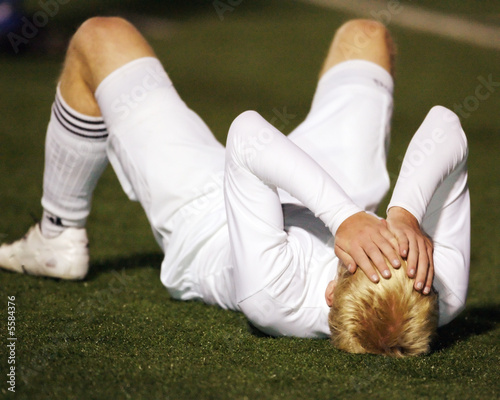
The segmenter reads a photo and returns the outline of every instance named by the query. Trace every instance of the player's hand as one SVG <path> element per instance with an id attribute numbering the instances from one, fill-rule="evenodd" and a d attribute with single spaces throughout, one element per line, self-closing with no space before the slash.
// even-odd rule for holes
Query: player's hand
<path id="1" fill-rule="evenodd" d="M 390 230 L 396 237 L 398 241 L 400 255 L 407 260 L 407 275 L 415 279 L 414 288 L 424 294 L 430 293 L 431 288 L 434 275 L 433 252 L 433 244 L 431 239 L 423 233 L 416 218 L 408 211 L 400 207 L 391 207 L 388 212 L 387 217 L 387 223 Z"/>
<path id="2" fill-rule="evenodd" d="M 395 268 L 399 268 L 401 264 L 397 253 L 398 249 L 397 241 L 395 237 L 389 230 L 385 221 L 364 212 L 359 212 L 346 219 L 340 226 L 335 235 L 335 253 L 352 274 L 359 266 L 372 282 L 379 282 L 379 276 L 374 268 L 374 265 L 384 278 L 390 278 L 391 274 L 385 260 L 387 258 Z"/>

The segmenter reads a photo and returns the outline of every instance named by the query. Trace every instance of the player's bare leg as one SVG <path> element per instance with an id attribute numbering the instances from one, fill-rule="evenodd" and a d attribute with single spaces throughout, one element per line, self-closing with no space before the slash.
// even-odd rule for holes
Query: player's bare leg
<path id="1" fill-rule="evenodd" d="M 120 18 L 92 18 L 84 23 L 75 34 L 70 43 L 59 84 L 50 122 L 47 131 L 45 154 L 44 189 L 42 201 L 44 212 L 41 223 L 31 228 L 24 238 L 12 244 L 0 246 L 0 267 L 15 272 L 69 279 L 82 279 L 88 271 L 88 243 L 85 226 L 90 209 L 93 190 L 107 163 L 106 149 L 107 131 L 94 95 L 95 90 L 105 77 L 118 68 L 138 58 L 154 56 L 153 52 L 144 39 L 132 25 Z"/>
<path id="2" fill-rule="evenodd" d="M 101 115 L 98 105 L 94 96 L 95 91 L 104 78 L 115 70 L 131 61 L 142 57 L 155 56 L 154 52 L 146 41 L 133 25 L 121 18 L 97 17 L 88 20 L 78 29 L 70 43 L 60 81 L 61 92 L 68 105 L 77 111 L 88 115 L 97 116 Z"/>
<path id="3" fill-rule="evenodd" d="M 393 60 L 395 51 L 394 44 L 390 34 L 383 24 L 373 20 L 355 19 L 347 22 L 338 29 L 331 44 L 329 51 L 323 65 L 320 75 L 321 76 L 333 66 L 347 60 L 359 59 L 373 62 L 379 65 L 393 75 L 394 64 Z"/>

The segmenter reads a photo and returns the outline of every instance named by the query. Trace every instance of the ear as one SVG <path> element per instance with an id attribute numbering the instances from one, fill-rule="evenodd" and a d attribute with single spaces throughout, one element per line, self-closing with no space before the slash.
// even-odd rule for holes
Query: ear
<path id="1" fill-rule="evenodd" d="M 333 296 L 336 284 L 336 280 L 333 280 L 328 283 L 325 293 L 325 299 L 328 306 L 331 307 L 333 304 Z"/>

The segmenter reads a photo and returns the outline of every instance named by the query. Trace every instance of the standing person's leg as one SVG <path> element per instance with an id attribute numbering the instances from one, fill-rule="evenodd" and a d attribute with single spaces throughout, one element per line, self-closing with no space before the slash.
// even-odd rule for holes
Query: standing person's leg
<path id="1" fill-rule="evenodd" d="M 311 109 L 306 119 L 289 137 L 307 152 L 330 173 L 359 206 L 369 211 L 374 211 L 389 188 L 389 179 L 386 168 L 386 154 L 388 149 L 390 124 L 392 112 L 392 99 L 393 81 L 392 76 L 394 47 L 387 29 L 380 23 L 368 20 L 351 20 L 340 27 L 335 35 L 320 74 L 320 78 Z"/>

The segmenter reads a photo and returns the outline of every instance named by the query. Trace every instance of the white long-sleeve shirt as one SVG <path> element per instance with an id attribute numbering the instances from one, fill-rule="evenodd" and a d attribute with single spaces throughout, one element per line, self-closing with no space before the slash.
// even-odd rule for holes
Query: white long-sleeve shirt
<path id="1" fill-rule="evenodd" d="M 432 238 L 434 245 L 435 276 L 433 285 L 439 294 L 439 324 L 444 325 L 456 317 L 465 307 L 468 286 L 470 262 L 470 201 L 467 180 L 467 159 L 468 151 L 467 140 L 456 114 L 443 107 L 433 107 L 414 136 L 405 155 L 400 173 L 388 208 L 395 206 L 403 207 L 415 216 L 426 234 Z"/>
<path id="2" fill-rule="evenodd" d="M 224 206 L 215 202 L 209 213 L 206 208 L 197 225 L 211 231 L 198 233 L 210 238 L 202 244 L 192 263 L 192 276 L 197 294 L 188 293 L 163 280 L 174 296 L 183 299 L 199 298 L 208 303 L 242 311 L 252 324 L 268 334 L 318 338 L 329 336 L 327 306 L 324 295 L 327 283 L 336 277 L 338 261 L 333 248 L 335 233 L 341 223 L 350 216 L 361 211 L 330 175 L 298 147 L 255 112 L 246 112 L 239 116 L 231 126 L 227 142 L 224 181 Z M 470 233 L 469 220 L 470 216 L 466 166 L 467 143 L 457 117 L 444 107 L 435 107 L 430 112 L 410 143 L 390 205 L 403 207 L 414 214 L 434 241 L 435 287 L 439 293 L 439 324 L 443 325 L 455 317 L 464 307 L 468 282 Z M 282 204 L 277 188 L 283 189 L 299 201 L 294 204 Z M 195 232 L 187 231 L 178 240 L 185 240 Z M 225 223 L 224 212 L 227 216 L 227 230 Z"/>

